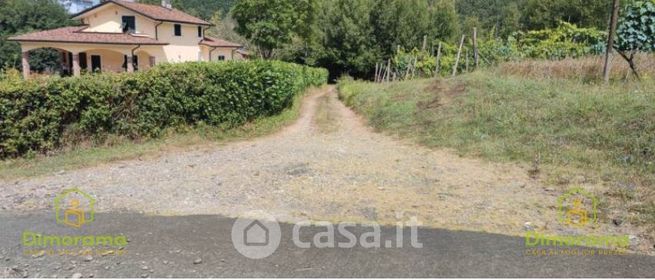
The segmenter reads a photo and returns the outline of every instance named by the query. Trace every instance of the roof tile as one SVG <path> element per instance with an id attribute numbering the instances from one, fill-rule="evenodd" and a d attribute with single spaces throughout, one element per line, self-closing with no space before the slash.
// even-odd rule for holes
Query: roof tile
<path id="1" fill-rule="evenodd" d="M 9 40 L 14 41 L 52 42 L 73 43 L 119 44 L 136 45 L 167 45 L 167 43 L 163 43 L 149 37 L 139 36 L 121 33 L 84 32 L 83 29 L 87 28 L 87 26 L 76 26 L 72 27 L 65 27 L 51 30 L 41 31 L 15 36 L 9 38 Z"/>
<path id="2" fill-rule="evenodd" d="M 145 4 L 120 0 L 107 0 L 107 1 L 83 11 L 75 15 L 74 19 L 86 13 L 106 4 L 111 3 L 118 5 L 141 14 L 155 20 L 173 22 L 194 24 L 203 25 L 211 25 L 211 24 L 203 20 L 176 9 L 169 9 L 162 6 Z"/>
<path id="3" fill-rule="evenodd" d="M 204 40 L 201 41 L 200 44 L 209 46 L 214 47 L 230 47 L 239 48 L 243 46 L 240 44 L 224 40 L 211 37 L 207 36 L 205 36 Z"/>

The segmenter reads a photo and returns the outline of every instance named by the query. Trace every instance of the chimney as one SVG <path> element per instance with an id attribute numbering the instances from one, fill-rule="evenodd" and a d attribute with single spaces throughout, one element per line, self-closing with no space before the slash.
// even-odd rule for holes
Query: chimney
<path id="1" fill-rule="evenodd" d="M 171 1 L 173 0 L 161 0 L 161 6 L 164 7 L 168 9 L 172 9 L 172 5 Z"/>

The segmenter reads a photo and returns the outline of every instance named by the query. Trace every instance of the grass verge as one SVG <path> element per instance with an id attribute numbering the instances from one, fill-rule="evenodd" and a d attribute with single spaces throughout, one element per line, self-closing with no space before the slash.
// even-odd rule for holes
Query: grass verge
<path id="1" fill-rule="evenodd" d="M 602 184 L 610 190 L 602 195 L 625 201 L 625 207 L 636 213 L 635 222 L 643 224 L 655 224 L 654 190 L 655 184 L 655 82 L 651 80 L 640 83 L 615 83 L 608 86 L 586 83 L 580 80 L 529 78 L 503 74 L 494 69 L 481 71 L 451 79 L 430 79 L 380 84 L 344 80 L 339 84 L 340 98 L 348 105 L 367 118 L 372 126 L 378 130 L 404 137 L 409 137 L 426 146 L 451 148 L 464 156 L 474 156 L 500 162 L 520 162 L 529 166 L 530 175 L 553 185 Z"/>
<path id="2" fill-rule="evenodd" d="M 51 156 L 37 156 L 30 158 L 23 158 L 0 161 L 0 179 L 12 179 L 37 176 L 62 171 L 82 168 L 115 161 L 147 157 L 155 157 L 161 153 L 190 148 L 196 146 L 214 145 L 253 138 L 273 133 L 292 123 L 298 118 L 302 99 L 305 95 L 296 95 L 292 106 L 277 115 L 258 119 L 237 128 L 226 129 L 203 125 L 192 127 L 179 127 L 168 131 L 163 137 L 156 139 L 151 139 L 140 142 L 124 139 L 109 139 L 101 146 L 91 146 L 91 145 L 72 147 L 62 150 Z M 307 90 L 311 92 L 318 89 Z"/>

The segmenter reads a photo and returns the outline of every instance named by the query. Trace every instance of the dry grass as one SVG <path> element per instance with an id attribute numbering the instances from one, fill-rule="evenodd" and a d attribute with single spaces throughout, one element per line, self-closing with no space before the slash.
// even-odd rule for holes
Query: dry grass
<path id="1" fill-rule="evenodd" d="M 593 56 L 580 59 L 566 59 L 557 61 L 537 60 L 528 60 L 517 62 L 508 62 L 500 65 L 499 70 L 502 74 L 519 76 L 538 79 L 547 78 L 553 78 L 579 80 L 585 82 L 590 82 L 602 80 L 604 57 L 600 56 Z M 627 63 L 618 54 L 614 54 L 611 60 L 612 71 L 611 76 L 611 80 L 621 80 L 634 78 Z M 643 53 L 638 55 L 636 59 L 638 71 L 644 77 L 655 78 L 655 54 L 647 54 Z"/>
<path id="2" fill-rule="evenodd" d="M 340 83 L 340 96 L 344 102 L 366 117 L 376 129 L 415 139 L 420 143 L 432 147 L 454 148 L 462 155 L 482 158 L 499 162 L 521 162 L 530 168 L 529 175 L 550 185 L 567 186 L 574 184 L 599 184 L 609 189 L 602 197 L 612 197 L 601 212 L 610 213 L 615 209 L 630 209 L 625 219 L 635 224 L 655 226 L 655 144 L 653 136 L 655 131 L 655 76 L 640 82 L 615 82 L 608 85 L 578 81 L 584 72 L 573 68 L 591 64 L 593 57 L 581 61 L 539 62 L 526 62 L 510 67 L 505 65 L 503 70 L 491 69 L 440 80 L 428 79 L 379 84 L 348 81 Z M 516 71 L 513 75 L 498 74 L 509 70 Z M 524 76 L 533 74 L 536 78 Z"/>

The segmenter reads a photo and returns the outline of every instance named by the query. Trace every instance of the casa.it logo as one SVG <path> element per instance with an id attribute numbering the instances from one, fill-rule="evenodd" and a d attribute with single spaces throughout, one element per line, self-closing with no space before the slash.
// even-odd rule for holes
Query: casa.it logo
<path id="1" fill-rule="evenodd" d="M 95 200 L 93 197 L 77 188 L 65 190 L 55 198 L 54 203 L 56 218 L 56 223 L 75 228 L 80 228 L 84 225 L 94 221 L 95 217 Z"/>
<path id="2" fill-rule="evenodd" d="M 596 197 L 579 187 L 570 190 L 558 198 L 558 219 L 563 225 L 582 228 L 590 224 L 594 224 L 598 222 L 597 209 L 597 205 L 598 203 Z"/>

